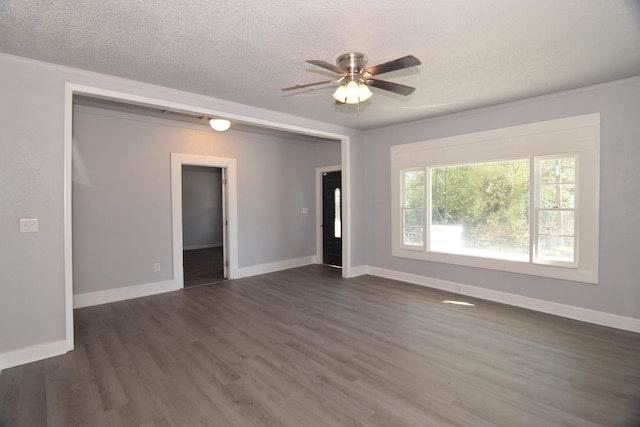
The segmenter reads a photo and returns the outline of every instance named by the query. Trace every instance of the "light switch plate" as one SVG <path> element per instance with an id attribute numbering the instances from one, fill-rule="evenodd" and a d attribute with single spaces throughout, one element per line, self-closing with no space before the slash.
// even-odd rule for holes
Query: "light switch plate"
<path id="1" fill-rule="evenodd" d="M 38 219 L 20 219 L 20 232 L 38 232 Z"/>

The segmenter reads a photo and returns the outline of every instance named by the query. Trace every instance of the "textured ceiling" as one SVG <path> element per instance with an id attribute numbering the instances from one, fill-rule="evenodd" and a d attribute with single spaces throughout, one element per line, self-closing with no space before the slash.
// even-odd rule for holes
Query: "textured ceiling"
<path id="1" fill-rule="evenodd" d="M 21 56 L 137 80 L 350 127 L 367 129 L 640 75 L 640 0 L 429 0 L 323 1 L 303 2 L 296 0 L 179 0 L 168 2 L 152 0 L 0 0 L 0 52 Z M 293 93 L 280 91 L 282 87 L 331 79 L 333 74 L 304 62 L 308 59 L 321 59 L 333 63 L 338 55 L 352 50 L 367 53 L 370 66 L 412 53 L 423 62 L 419 67 L 385 74 L 378 77 L 418 88 L 409 98 L 374 89 L 374 97 L 359 106 L 335 105 L 328 86 Z"/>

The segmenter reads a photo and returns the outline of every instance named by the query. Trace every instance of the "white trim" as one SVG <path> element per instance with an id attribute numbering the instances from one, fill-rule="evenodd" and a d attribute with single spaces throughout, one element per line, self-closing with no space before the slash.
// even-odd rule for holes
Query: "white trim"
<path id="1" fill-rule="evenodd" d="M 11 351 L 0 354 L 0 371 L 13 367 L 64 354 L 71 350 L 68 349 L 68 339 L 40 344 Z"/>
<path id="2" fill-rule="evenodd" d="M 465 284 L 397 271 L 367 265 L 367 274 L 450 292 L 514 306 L 603 326 L 640 333 L 640 319 L 633 318 L 549 301 L 483 288 Z"/>
<path id="3" fill-rule="evenodd" d="M 228 211 L 228 234 L 229 238 L 227 252 L 229 256 L 229 279 L 235 279 L 238 266 L 238 242 L 237 209 L 237 184 L 236 159 L 179 153 L 171 153 L 171 190 L 173 253 L 173 280 L 178 288 L 184 287 L 183 264 L 183 235 L 182 212 L 182 165 L 190 165 L 226 168 L 227 190 L 227 199 L 226 204 Z"/>
<path id="4" fill-rule="evenodd" d="M 351 256 L 352 238 L 351 234 L 352 230 L 351 223 L 351 178 L 350 173 L 351 151 L 351 146 L 349 137 L 343 137 L 341 147 L 341 184 L 342 206 L 342 277 L 347 278 L 352 277 L 351 266 Z"/>
<path id="5" fill-rule="evenodd" d="M 591 128 L 600 126 L 600 112 L 582 115 L 512 126 L 484 131 L 458 135 L 430 140 L 392 146 L 391 151 L 392 154 L 408 153 L 414 153 L 418 151 L 430 150 L 438 148 L 450 148 L 456 146 L 460 146 L 473 145 L 479 142 L 492 141 L 522 137 L 583 128 Z M 490 154 L 488 158 L 495 157 Z M 587 136 L 591 133 L 587 130 Z"/>
<path id="6" fill-rule="evenodd" d="M 316 256 L 308 256 L 269 263 L 239 268 L 236 275 L 236 279 L 274 272 L 294 268 L 300 267 L 316 263 Z"/>
<path id="7" fill-rule="evenodd" d="M 222 247 L 223 243 L 221 242 L 219 243 L 210 244 L 194 245 L 185 245 L 182 250 L 194 250 L 212 248 Z"/>
<path id="8" fill-rule="evenodd" d="M 74 295 L 74 308 L 80 308 L 136 298 L 174 291 L 181 289 L 176 287 L 173 280 L 168 281 L 158 282 L 117 288 L 79 294 Z"/>
<path id="9" fill-rule="evenodd" d="M 320 167 L 316 168 L 316 204 L 315 211 L 316 215 L 315 220 L 316 231 L 315 235 L 316 239 L 316 263 L 321 264 L 323 263 L 323 229 L 322 225 L 323 207 L 323 190 L 322 181 L 323 173 L 330 172 L 341 171 L 341 166 L 339 165 L 334 166 Z M 344 260 L 344 251 L 343 253 L 343 262 Z"/>
<path id="10" fill-rule="evenodd" d="M 356 277 L 368 274 L 368 266 L 364 265 L 360 265 L 362 266 L 356 266 L 352 267 L 351 272 L 351 276 L 349 277 Z"/>
<path id="11" fill-rule="evenodd" d="M 169 110 L 177 112 L 201 114 L 205 116 L 216 116 L 227 119 L 233 122 L 244 123 L 266 128 L 280 130 L 323 138 L 343 141 L 346 137 L 345 135 L 288 124 L 279 123 L 238 114 L 170 101 L 163 99 L 151 98 L 144 96 L 77 84 L 66 83 L 72 90 L 74 94 L 90 96 L 94 98 L 117 101 L 143 106 L 154 107 L 164 107 Z M 182 94 L 189 94 L 183 91 Z"/>
<path id="12" fill-rule="evenodd" d="M 72 234 L 72 180 L 73 174 L 72 170 L 73 132 L 73 89 L 67 84 L 65 87 L 65 93 L 64 108 L 65 114 L 64 118 L 63 163 L 63 225 L 64 281 L 65 327 L 65 334 L 66 352 L 74 349 L 73 297 L 73 265 Z"/>

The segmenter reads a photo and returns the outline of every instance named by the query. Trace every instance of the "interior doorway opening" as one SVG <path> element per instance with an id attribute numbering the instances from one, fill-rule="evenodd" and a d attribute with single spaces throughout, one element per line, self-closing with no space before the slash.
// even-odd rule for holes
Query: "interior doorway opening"
<path id="1" fill-rule="evenodd" d="M 178 289 L 185 287 L 184 262 L 183 225 L 183 166 L 195 166 L 209 168 L 219 168 L 221 177 L 221 187 L 220 192 L 222 200 L 222 239 L 224 279 L 236 279 L 238 254 L 237 222 L 237 191 L 236 158 L 224 158 L 182 153 L 171 153 L 171 160 L 172 222 L 173 258 L 173 275 Z"/>
<path id="2" fill-rule="evenodd" d="M 221 282 L 228 278 L 226 250 L 226 234 L 225 230 L 226 214 L 225 168 L 195 165 L 182 165 L 182 219 L 183 241 L 183 276 L 185 288 Z"/>

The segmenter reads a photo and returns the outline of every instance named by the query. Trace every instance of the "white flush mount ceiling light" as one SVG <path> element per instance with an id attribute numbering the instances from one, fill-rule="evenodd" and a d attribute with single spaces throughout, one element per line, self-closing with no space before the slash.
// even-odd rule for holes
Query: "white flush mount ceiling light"
<path id="1" fill-rule="evenodd" d="M 220 132 L 228 130 L 230 126 L 230 121 L 223 119 L 209 119 L 209 123 L 211 127 L 215 130 Z"/>
<path id="2" fill-rule="evenodd" d="M 301 84 L 281 89 L 286 91 L 304 88 L 311 86 L 332 83 L 340 83 L 332 97 L 341 103 L 356 104 L 368 100 L 372 95 L 369 86 L 388 91 L 401 95 L 407 96 L 414 92 L 415 88 L 397 83 L 378 79 L 372 77 L 377 75 L 420 65 L 421 63 L 416 57 L 409 55 L 371 67 L 366 68 L 368 58 L 364 53 L 350 52 L 339 56 L 336 60 L 336 65 L 320 60 L 307 60 L 307 62 L 333 72 L 339 75 L 338 79 L 306 84 Z"/>

